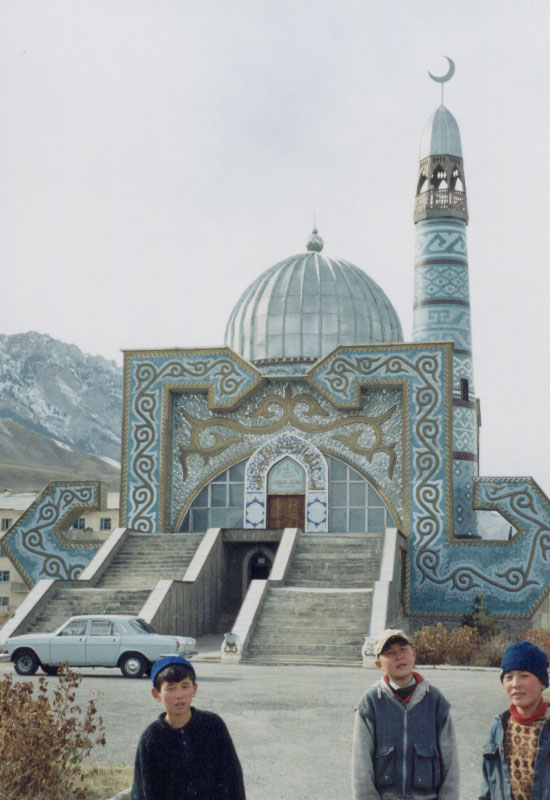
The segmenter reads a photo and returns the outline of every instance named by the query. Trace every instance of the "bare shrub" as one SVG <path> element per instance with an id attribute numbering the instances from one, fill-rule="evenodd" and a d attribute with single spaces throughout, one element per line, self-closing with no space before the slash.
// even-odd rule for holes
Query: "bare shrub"
<path id="1" fill-rule="evenodd" d="M 452 630 L 448 637 L 447 652 L 447 661 L 459 664 L 469 664 L 473 655 L 480 646 L 481 642 L 481 636 L 478 630 L 469 626 L 463 625 Z"/>
<path id="2" fill-rule="evenodd" d="M 488 639 L 482 641 L 481 645 L 472 657 L 472 663 L 479 666 L 485 666 L 500 667 L 504 652 L 510 642 L 499 634 Z"/>
<path id="3" fill-rule="evenodd" d="M 80 800 L 86 796 L 80 784 L 80 764 L 96 744 L 105 745 L 103 721 L 97 716 L 94 700 L 90 700 L 85 712 L 75 703 L 76 689 L 81 681 L 81 676 L 62 665 L 54 689 L 48 695 L 48 681 L 42 676 L 38 681 L 36 697 L 34 691 L 36 684 L 32 682 L 14 681 L 9 673 L 0 682 L 0 788 L 0 796 L 5 800 Z"/>
<path id="4" fill-rule="evenodd" d="M 439 623 L 434 626 L 424 626 L 412 636 L 412 642 L 413 646 L 416 651 L 416 661 L 421 664 L 440 664 L 444 663 L 448 646 L 449 632 Z"/>
<path id="5" fill-rule="evenodd" d="M 536 645 L 547 654 L 550 652 L 550 629 L 532 628 L 520 636 L 517 636 L 518 640 L 526 640 Z"/>

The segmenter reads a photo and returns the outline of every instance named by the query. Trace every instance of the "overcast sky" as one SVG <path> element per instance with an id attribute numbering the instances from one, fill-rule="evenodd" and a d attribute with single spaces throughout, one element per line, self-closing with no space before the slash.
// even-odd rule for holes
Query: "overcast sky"
<path id="1" fill-rule="evenodd" d="M 550 199 L 550 2 L 543 0 L 129 0 L 0 0 L 0 253 L 3 277 L 0 304 L 0 332 L 7 334 L 36 330 L 122 363 L 120 349 L 222 345 L 226 321 L 241 293 L 265 268 L 304 249 L 315 213 L 327 254 L 347 259 L 364 269 L 387 292 L 401 319 L 406 341 L 411 339 L 414 241 L 413 209 L 419 141 L 424 124 L 440 100 L 440 89 L 426 73 L 444 74 L 446 54 L 456 61 L 456 75 L 445 89 L 445 101 L 461 128 L 470 215 L 468 233 L 476 392 L 482 401 L 481 473 L 487 475 L 531 475 L 550 493 L 549 267 Z"/>

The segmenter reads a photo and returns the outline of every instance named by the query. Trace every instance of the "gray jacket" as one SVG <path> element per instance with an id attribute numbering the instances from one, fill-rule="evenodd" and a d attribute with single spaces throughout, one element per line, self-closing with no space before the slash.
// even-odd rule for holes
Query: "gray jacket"
<path id="1" fill-rule="evenodd" d="M 384 679 L 380 679 L 363 697 L 357 707 L 355 714 L 352 755 L 352 800 L 459 800 L 459 773 L 456 740 L 448 703 L 439 690 L 424 680 L 418 684 L 411 699 L 405 704 L 396 698 Z"/>
<path id="2" fill-rule="evenodd" d="M 512 800 L 510 775 L 504 754 L 504 733 L 510 712 L 506 710 L 493 721 L 488 740 L 483 751 L 482 778 L 479 800 Z M 532 800 L 550 800 L 550 709 L 548 709 L 539 735 L 531 795 Z"/>

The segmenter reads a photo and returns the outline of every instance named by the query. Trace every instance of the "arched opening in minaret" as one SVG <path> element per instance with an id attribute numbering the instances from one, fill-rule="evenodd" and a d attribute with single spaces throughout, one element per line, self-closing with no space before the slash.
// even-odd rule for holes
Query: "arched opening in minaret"
<path id="1" fill-rule="evenodd" d="M 447 174 L 444 168 L 439 164 L 438 164 L 432 175 L 431 182 L 432 186 L 437 190 L 441 190 L 448 189 Z"/>
<path id="2" fill-rule="evenodd" d="M 428 191 L 429 187 L 428 181 L 425 170 L 422 169 L 419 179 L 417 187 L 417 194 L 420 194 L 424 192 Z"/>
<path id="3" fill-rule="evenodd" d="M 454 191 L 464 192 L 464 186 L 458 169 L 456 167 L 453 171 L 451 179 L 451 189 Z"/>

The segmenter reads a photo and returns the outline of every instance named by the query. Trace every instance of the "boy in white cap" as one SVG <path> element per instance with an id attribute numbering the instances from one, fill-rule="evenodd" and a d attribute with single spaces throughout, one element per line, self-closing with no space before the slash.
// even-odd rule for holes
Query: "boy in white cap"
<path id="1" fill-rule="evenodd" d="M 415 652 L 407 635 L 403 630 L 388 629 L 379 636 L 374 645 L 375 664 L 385 674 L 365 694 L 358 704 L 355 714 L 352 755 L 352 800 L 459 800 L 459 774 L 456 740 L 448 702 L 437 688 L 428 684 L 419 673 L 414 671 Z"/>
<path id="2" fill-rule="evenodd" d="M 510 645 L 504 653 L 501 668 L 500 679 L 510 702 L 510 707 L 494 720 L 483 753 L 483 774 L 479 800 L 550 800 L 550 710 L 542 695 L 544 690 L 549 684 L 547 655 L 539 648 L 530 642 L 523 640 Z"/>

